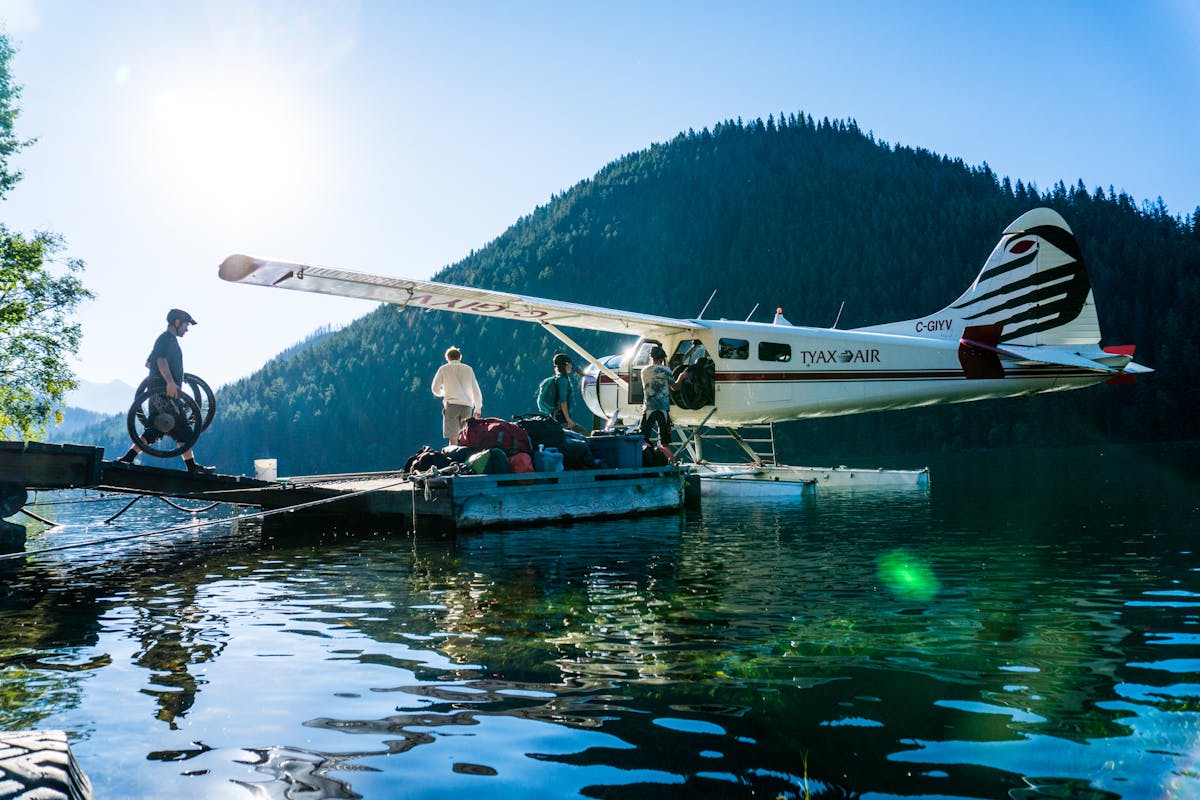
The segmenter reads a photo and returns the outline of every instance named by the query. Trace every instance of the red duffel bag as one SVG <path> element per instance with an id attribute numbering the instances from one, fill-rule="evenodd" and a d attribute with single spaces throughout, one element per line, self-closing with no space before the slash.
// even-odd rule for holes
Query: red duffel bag
<path id="1" fill-rule="evenodd" d="M 476 450 L 498 448 L 511 455 L 518 452 L 531 453 L 530 439 L 527 432 L 515 423 L 496 418 L 473 418 L 468 418 L 457 439 L 459 445 Z"/>

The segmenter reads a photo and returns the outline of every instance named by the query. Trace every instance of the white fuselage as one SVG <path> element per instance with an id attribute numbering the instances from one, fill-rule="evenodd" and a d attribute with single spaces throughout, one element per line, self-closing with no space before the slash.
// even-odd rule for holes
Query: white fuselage
<path id="1" fill-rule="evenodd" d="M 1003 378 L 968 378 L 961 363 L 958 338 L 936 338 L 770 324 L 706 321 L 707 329 L 657 341 L 644 339 L 624 354 L 603 360 L 629 384 L 628 390 L 592 366 L 583 380 L 583 398 L 592 412 L 602 417 L 632 421 L 642 414 L 639 371 L 648 361 L 648 348 L 658 342 L 669 354 L 668 364 L 676 373 L 700 351 L 713 361 L 713 392 L 710 401 L 697 408 L 683 408 L 673 396 L 672 419 L 682 425 L 736 426 L 1005 397 L 1078 388 L 1107 379 L 1108 373 L 1076 367 L 1007 359 L 1003 360 Z"/>

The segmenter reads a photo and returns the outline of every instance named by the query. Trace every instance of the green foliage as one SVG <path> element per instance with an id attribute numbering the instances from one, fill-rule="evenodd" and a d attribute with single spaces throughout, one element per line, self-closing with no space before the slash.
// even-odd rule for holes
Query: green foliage
<path id="1" fill-rule="evenodd" d="M 15 120 L 19 113 L 17 102 L 20 96 L 20 87 L 13 85 L 8 66 L 14 51 L 7 37 L 0 32 L 0 198 L 6 196 L 8 192 L 22 177 L 20 171 L 11 171 L 9 167 L 9 158 L 33 141 L 16 138 L 14 131 Z"/>
<path id="2" fill-rule="evenodd" d="M 76 381 L 65 361 L 67 354 L 76 352 L 81 335 L 80 326 L 70 320 L 70 314 L 81 301 L 92 296 L 74 274 L 82 269 L 82 264 L 74 259 L 64 260 L 64 274 L 55 275 L 47 267 L 47 261 L 62 248 L 61 240 L 52 234 L 40 233 L 31 238 L 10 232 L 0 225 L 0 436 L 31 439 L 44 432 L 46 423 L 52 418 L 61 422 L 60 408 L 65 394 L 76 386 Z"/>
<path id="3" fill-rule="evenodd" d="M 78 259 L 62 259 L 53 272 L 48 266 L 63 249 L 62 237 L 44 231 L 27 238 L 0 225 L 0 437 L 30 438 L 42 434 L 51 418 L 61 422 L 60 408 L 65 393 L 77 385 L 65 362 L 66 355 L 76 352 L 80 338 L 80 326 L 70 321 L 70 315 L 81 301 L 92 296 L 75 275 L 84 268 Z M 0 34 L 0 199 L 21 177 L 20 173 L 9 171 L 8 158 L 29 142 L 16 139 L 13 132 L 19 89 L 12 84 L 8 64 L 13 52 L 7 38 Z"/>
<path id="4" fill-rule="evenodd" d="M 1197 438 L 1197 335 L 1189 322 L 1200 318 L 1200 212 L 1185 219 L 1171 218 L 1159 202 L 1139 209 L 1128 195 L 1059 184 L 1046 191 L 923 149 L 887 145 L 849 122 L 821 120 L 801 114 L 747 123 L 728 121 L 621 158 L 519 220 L 487 246 L 442 271 L 434 279 L 635 311 L 692 318 L 717 290 L 706 316 L 743 319 L 757 303 L 756 320 L 767 321 L 779 305 L 793 323 L 828 327 L 845 300 L 842 329 L 915 317 L 942 308 L 969 286 L 1006 225 L 1029 208 L 1046 204 L 1062 213 L 1082 243 L 1107 344 L 1137 343 L 1139 361 L 1160 370 L 1134 387 L 1101 387 L 1029 398 L 798 422 L 781 426 L 781 456 L 792 462 L 910 466 L 914 451 L 1086 442 Z M 458 345 L 480 378 L 486 414 L 504 417 L 532 411 L 534 393 L 560 343 L 535 325 L 383 306 L 347 327 L 270 363 L 258 374 L 220 390 L 218 419 L 197 445 L 207 459 L 230 471 L 249 470 L 253 457 L 278 457 L 282 473 L 395 468 L 423 444 L 440 441 L 440 404 L 428 388 L 446 345 Z M 572 330 L 598 356 L 621 351 L 631 339 Z"/>

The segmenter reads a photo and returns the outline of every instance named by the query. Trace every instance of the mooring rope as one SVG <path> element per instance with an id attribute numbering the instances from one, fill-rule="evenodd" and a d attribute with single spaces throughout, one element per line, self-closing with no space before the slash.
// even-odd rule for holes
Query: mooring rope
<path id="1" fill-rule="evenodd" d="M 178 526 L 151 531 L 92 540 L 88 541 L 0 555 L 0 561 L 4 561 L 79 548 L 150 537 L 164 534 L 198 529 L 210 526 L 264 518 L 278 514 L 292 512 L 384 490 L 408 481 L 408 476 L 383 485 L 286 507 L 250 513 L 225 519 L 200 521 Z"/>
<path id="2" fill-rule="evenodd" d="M 106 494 L 76 498 L 52 500 L 38 500 L 36 491 L 33 499 L 26 505 L 43 506 L 68 505 L 109 500 L 125 497 L 122 493 L 114 492 Z"/>
<path id="3" fill-rule="evenodd" d="M 174 509 L 187 513 L 203 513 L 223 503 L 219 501 L 214 502 L 202 508 L 192 509 L 179 505 L 163 495 L 157 498 Z"/>

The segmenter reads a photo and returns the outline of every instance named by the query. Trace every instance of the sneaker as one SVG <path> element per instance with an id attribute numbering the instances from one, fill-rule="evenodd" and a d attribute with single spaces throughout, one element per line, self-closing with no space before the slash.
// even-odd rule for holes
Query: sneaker
<path id="1" fill-rule="evenodd" d="M 214 466 L 208 466 L 193 462 L 188 468 L 189 474 L 211 475 L 215 474 L 216 471 Z"/>

